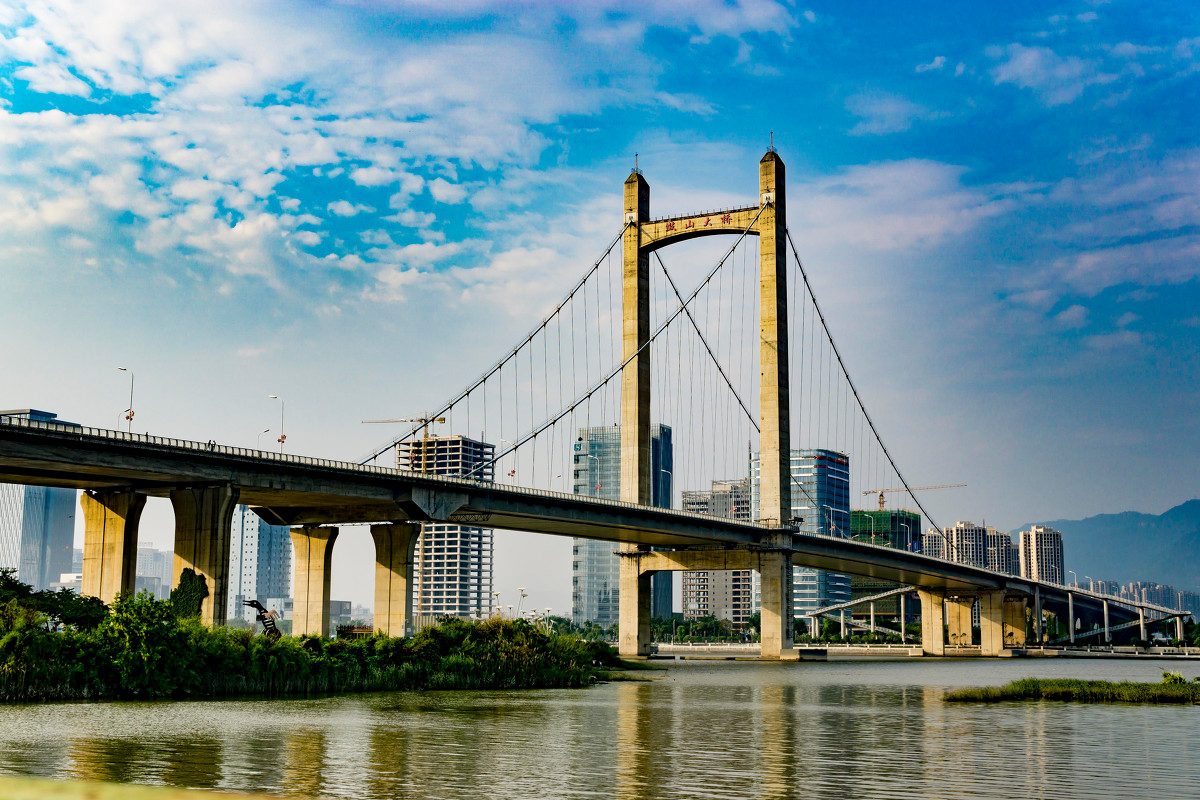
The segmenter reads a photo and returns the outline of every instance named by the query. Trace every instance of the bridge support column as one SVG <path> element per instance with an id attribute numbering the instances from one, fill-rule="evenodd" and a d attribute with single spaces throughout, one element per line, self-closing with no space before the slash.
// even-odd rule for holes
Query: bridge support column
<path id="1" fill-rule="evenodd" d="M 227 617 L 228 577 L 232 519 L 239 495 L 239 489 L 227 485 L 183 488 L 172 490 L 170 495 L 175 517 L 175 537 L 172 587 L 178 586 L 182 570 L 189 567 L 206 581 L 208 593 L 201 603 L 201 622 L 211 627 L 225 624 Z"/>
<path id="2" fill-rule="evenodd" d="M 918 594 L 921 604 L 921 624 L 922 646 L 923 655 L 930 656 L 941 656 L 945 655 L 944 630 L 944 595 L 930 591 L 918 590 Z"/>
<path id="3" fill-rule="evenodd" d="M 1184 640 L 1184 632 L 1183 617 L 1175 617 L 1176 639 L 1181 641 Z"/>
<path id="4" fill-rule="evenodd" d="M 1044 622 L 1043 605 L 1040 592 L 1040 587 L 1035 584 L 1034 591 L 1034 606 L 1033 621 L 1035 640 L 1039 646 L 1044 645 Z"/>
<path id="5" fill-rule="evenodd" d="M 1005 645 L 1015 648 L 1022 648 L 1026 647 L 1027 615 L 1028 604 L 1026 599 L 1022 597 L 1017 598 L 1006 598 L 1003 602 L 1004 609 L 1003 614 L 1003 637 Z"/>
<path id="6" fill-rule="evenodd" d="M 1103 600 L 1103 621 L 1104 637 L 1105 643 L 1111 643 L 1112 640 L 1111 635 L 1109 615 L 1109 604 L 1108 600 Z"/>
<path id="7" fill-rule="evenodd" d="M 619 655 L 627 657 L 643 657 L 649 655 L 651 635 L 651 603 L 652 599 L 651 582 L 653 572 L 642 570 L 640 555 L 623 555 L 620 560 L 619 613 Z M 635 545 L 623 546 L 622 553 L 639 554 L 643 552 Z"/>
<path id="8" fill-rule="evenodd" d="M 758 554 L 759 569 L 761 580 L 760 631 L 760 658 L 778 660 L 792 653 L 794 645 L 793 634 L 794 621 L 793 610 L 793 568 L 790 555 L 783 551 L 766 551 Z"/>
<path id="9" fill-rule="evenodd" d="M 1075 629 L 1076 621 L 1074 609 L 1074 600 L 1073 593 L 1068 592 L 1068 616 L 1069 638 L 1070 644 L 1075 645 Z"/>
<path id="10" fill-rule="evenodd" d="M 947 610 L 948 638 L 950 646 L 961 647 L 972 646 L 972 615 L 975 599 L 974 597 L 952 597 L 947 599 Z"/>
<path id="11" fill-rule="evenodd" d="M 374 624 L 375 631 L 394 637 L 408 636 L 407 626 L 412 618 L 412 576 L 414 553 L 421 531 L 421 525 L 405 523 L 371 525 L 370 529 L 376 552 L 375 581 Z"/>
<path id="12" fill-rule="evenodd" d="M 1005 602 L 1004 592 L 989 592 L 979 596 L 981 629 L 980 648 L 980 655 L 986 657 L 997 657 L 1004 654 L 1004 630 L 1003 621 Z"/>
<path id="13" fill-rule="evenodd" d="M 330 619 L 329 604 L 332 550 L 338 534 L 338 528 L 305 527 L 291 528 L 290 534 L 295 550 L 295 559 L 293 590 L 293 635 L 309 635 L 328 636 Z"/>
<path id="14" fill-rule="evenodd" d="M 111 603 L 118 594 L 134 592 L 139 519 L 147 498 L 132 491 L 114 491 L 110 492 L 83 492 L 80 501 L 85 526 L 81 594 L 98 598 L 105 603 Z"/>
<path id="15" fill-rule="evenodd" d="M 1139 606 L 1138 611 L 1139 633 L 1139 639 L 1145 641 L 1147 637 L 1145 615 L 1145 609 Z"/>
<path id="16" fill-rule="evenodd" d="M 899 619 L 899 626 L 901 643 L 906 644 L 906 624 L 907 620 L 906 609 L 906 594 L 901 594 L 898 599 Z"/>

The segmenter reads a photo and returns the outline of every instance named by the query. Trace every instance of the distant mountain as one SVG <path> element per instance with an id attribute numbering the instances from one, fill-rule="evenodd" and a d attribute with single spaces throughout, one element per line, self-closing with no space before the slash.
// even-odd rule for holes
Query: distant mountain
<path id="1" fill-rule="evenodd" d="M 1171 585 L 1177 590 L 1200 591 L 1200 499 L 1188 501 L 1157 516 L 1134 512 L 1098 515 L 1081 520 L 1053 520 L 1034 524 L 1046 525 L 1063 532 L 1065 568 L 1075 571 L 1082 583 L 1086 574 L 1095 580 L 1116 580 L 1123 584 L 1133 581 L 1151 581 Z"/>

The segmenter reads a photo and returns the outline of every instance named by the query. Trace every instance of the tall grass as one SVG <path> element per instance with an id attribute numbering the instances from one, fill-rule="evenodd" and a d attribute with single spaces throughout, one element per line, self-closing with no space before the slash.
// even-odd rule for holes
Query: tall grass
<path id="1" fill-rule="evenodd" d="M 989 703 L 1007 701 L 1044 700 L 1086 703 L 1158 703 L 1189 704 L 1200 703 L 1200 683 L 1166 679 L 1161 683 L 1148 683 L 1093 681 L 1070 679 L 1048 679 L 1026 678 L 1014 681 L 1002 687 L 965 688 L 949 692 L 943 698 L 949 702 L 982 702 Z"/>
<path id="2" fill-rule="evenodd" d="M 595 682 L 604 668 L 621 665 L 610 647 L 574 636 L 549 634 L 523 621 L 492 619 L 478 622 L 448 619 L 407 639 L 382 636 L 350 641 L 305 637 L 283 637 L 273 641 L 244 630 L 206 628 L 194 619 L 180 619 L 169 604 L 144 593 L 116 600 L 108 617 L 92 630 L 51 630 L 44 616 L 15 600 L 0 604 L 0 701 L 15 702 L 87 699 L 201 698 L 246 695 L 275 696 L 410 689 L 504 689 L 582 687 Z"/>

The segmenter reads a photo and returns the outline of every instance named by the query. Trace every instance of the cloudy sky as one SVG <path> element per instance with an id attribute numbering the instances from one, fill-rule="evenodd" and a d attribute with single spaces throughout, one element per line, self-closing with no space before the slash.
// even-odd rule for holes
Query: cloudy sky
<path id="1" fill-rule="evenodd" d="M 1013 527 L 1029 521 L 1132 509 L 1157 513 L 1200 493 L 1200 13 L 1193 2 L 812 5 L 784 2 L 385 3 L 58 3 L 0 5 L 0 408 L 38 407 L 82 423 L 113 428 L 128 398 L 127 366 L 136 376 L 136 430 L 247 446 L 279 420 L 273 393 L 286 399 L 289 451 L 352 460 L 378 443 L 380 432 L 360 419 L 415 415 L 435 405 L 496 359 L 580 274 L 620 227 L 620 188 L 636 153 L 653 190 L 654 214 L 755 202 L 757 164 L 772 131 L 789 173 L 789 225 L 864 398 L 912 483 L 968 483 L 970 487 L 927 497 L 934 515 Z M 569 541 L 504 533 L 497 540 L 497 589 L 533 588 L 538 606 L 570 607 Z M 369 547 L 357 533 L 338 543 L 334 595 L 366 601 Z M 148 511 L 143 538 L 168 547 L 171 513 L 161 503 Z"/>

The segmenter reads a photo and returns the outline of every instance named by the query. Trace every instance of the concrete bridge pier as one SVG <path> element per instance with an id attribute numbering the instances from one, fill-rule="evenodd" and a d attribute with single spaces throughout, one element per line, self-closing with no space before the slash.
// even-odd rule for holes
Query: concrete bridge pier
<path id="1" fill-rule="evenodd" d="M 1005 603 L 1005 594 L 1001 591 L 984 593 L 979 596 L 981 629 L 980 648 L 980 655 L 984 657 L 998 657 L 1004 655 L 1004 628 L 1003 624 Z"/>
<path id="2" fill-rule="evenodd" d="M 172 587 L 178 586 L 182 570 L 188 567 L 206 580 L 208 592 L 201 605 L 201 622 L 211 627 L 225 624 L 227 615 L 228 579 L 232 519 L 239 496 L 239 489 L 228 485 L 211 485 L 207 486 L 176 488 L 169 493 L 175 516 L 175 537 Z"/>
<path id="3" fill-rule="evenodd" d="M 331 560 L 334 544 L 338 535 L 338 528 L 305 526 L 291 529 L 290 534 L 295 550 L 293 593 L 293 635 L 329 636 Z"/>
<path id="4" fill-rule="evenodd" d="M 82 494 L 80 500 L 84 523 L 84 548 L 81 594 L 97 597 L 106 604 L 111 603 L 120 593 L 132 593 L 135 585 L 138 527 L 141 513 L 146 503 L 146 497 L 131 490 L 112 491 L 87 491 Z"/>
<path id="5" fill-rule="evenodd" d="M 928 590 L 918 590 L 918 595 L 921 605 L 921 623 L 922 653 L 926 656 L 945 656 L 945 638 L 944 629 L 945 623 L 944 594 Z"/>
<path id="6" fill-rule="evenodd" d="M 1003 602 L 1003 639 L 1006 646 L 1021 648 L 1026 645 L 1027 618 L 1028 602 L 1023 596 L 1014 598 L 1005 598 Z"/>
<path id="7" fill-rule="evenodd" d="M 653 572 L 642 569 L 642 554 L 649 552 L 649 547 L 634 545 L 624 545 L 620 551 L 619 598 L 619 654 L 628 657 L 643 657 L 649 655 L 651 639 L 651 580 Z"/>
<path id="8" fill-rule="evenodd" d="M 420 524 L 402 523 L 372 525 L 370 529 L 376 552 L 374 618 L 374 627 L 376 631 L 395 637 L 408 635 L 407 627 L 412 617 L 412 581 L 415 548 L 421 532 Z M 328 597 L 324 606 L 328 609 Z"/>
<path id="9" fill-rule="evenodd" d="M 973 627 L 972 622 L 975 596 L 956 596 L 946 598 L 948 636 L 949 644 L 956 647 L 967 647 L 973 645 Z"/>

